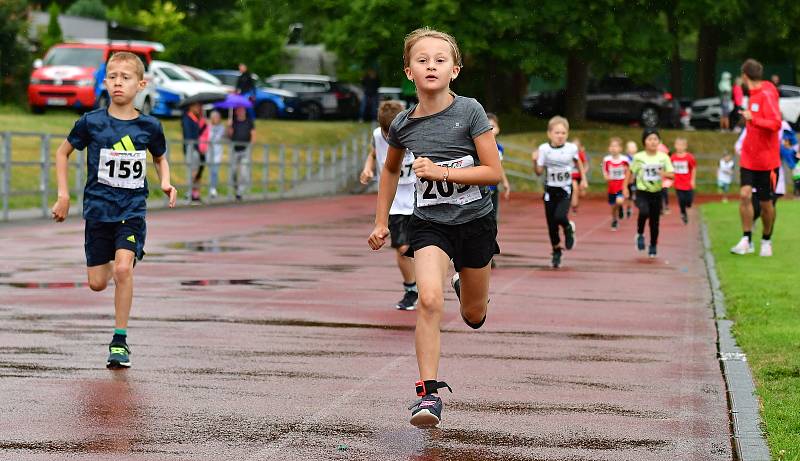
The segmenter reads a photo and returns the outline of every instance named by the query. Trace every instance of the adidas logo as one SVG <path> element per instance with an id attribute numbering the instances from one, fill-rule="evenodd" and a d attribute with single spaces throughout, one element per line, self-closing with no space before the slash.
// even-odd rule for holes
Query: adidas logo
<path id="1" fill-rule="evenodd" d="M 130 235 L 126 240 L 133 243 L 136 243 L 135 237 L 134 235 Z"/>

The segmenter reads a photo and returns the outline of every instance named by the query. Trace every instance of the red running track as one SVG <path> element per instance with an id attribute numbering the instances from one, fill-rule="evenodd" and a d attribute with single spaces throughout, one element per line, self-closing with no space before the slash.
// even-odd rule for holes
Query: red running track
<path id="1" fill-rule="evenodd" d="M 577 246 L 565 255 L 562 269 L 551 270 L 541 200 L 523 195 L 501 205 L 499 267 L 493 272 L 490 309 L 485 327 L 475 333 L 461 322 L 453 292 L 447 291 L 440 378 L 452 385 L 454 394 L 445 393 L 444 421 L 438 430 L 419 430 L 409 425 L 407 406 L 414 401 L 413 384 L 417 377 L 413 345 L 414 312 L 397 312 L 391 307 L 403 293 L 391 249 L 371 253 L 366 244 L 373 216 L 375 196 L 352 196 L 249 205 L 152 212 L 148 220 L 147 258 L 137 267 L 133 316 L 129 331 L 133 369 L 113 372 L 103 368 L 113 323 L 113 289 L 99 294 L 84 287 L 83 222 L 6 224 L 0 230 L 0 460 L 463 460 L 731 460 L 724 382 L 716 358 L 715 333 L 696 217 L 685 227 L 675 214 L 663 218 L 659 258 L 651 261 L 634 250 L 634 220 L 623 220 L 619 233 L 610 232 L 607 206 L 599 201 L 585 202 L 577 216 Z"/>

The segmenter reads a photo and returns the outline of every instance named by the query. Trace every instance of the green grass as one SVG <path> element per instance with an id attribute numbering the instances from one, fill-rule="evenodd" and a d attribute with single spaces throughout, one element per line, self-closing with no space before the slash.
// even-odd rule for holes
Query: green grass
<path id="1" fill-rule="evenodd" d="M 702 210 L 709 227 L 713 253 L 725 298 L 728 317 L 735 322 L 733 331 L 739 344 L 747 354 L 756 384 L 758 396 L 762 403 L 762 411 L 769 445 L 775 460 L 800 461 L 800 279 L 798 265 L 800 250 L 800 202 L 788 199 L 778 202 L 778 216 L 773 237 L 774 257 L 762 258 L 756 255 L 739 256 L 730 254 L 729 249 L 742 237 L 737 203 L 716 203 L 704 205 Z M 757 252 L 761 227 L 756 227 L 754 234 Z"/>

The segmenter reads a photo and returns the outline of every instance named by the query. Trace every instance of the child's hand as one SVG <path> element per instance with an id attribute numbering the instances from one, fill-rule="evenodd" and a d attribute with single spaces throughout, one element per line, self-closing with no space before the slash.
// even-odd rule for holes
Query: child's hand
<path id="1" fill-rule="evenodd" d="M 627 187 L 623 187 L 622 194 L 623 192 L 623 196 L 625 199 L 629 199 L 630 197 L 630 192 L 628 188 Z"/>
<path id="2" fill-rule="evenodd" d="M 384 225 L 376 225 L 368 239 L 368 243 L 370 247 L 374 250 L 378 250 L 386 243 L 386 239 L 389 235 L 389 229 Z"/>
<path id="3" fill-rule="evenodd" d="M 536 150 L 532 151 L 531 155 L 531 159 L 534 164 L 534 166 L 537 162 L 539 157 L 539 152 L 537 148 Z"/>
<path id="4" fill-rule="evenodd" d="M 67 216 L 69 212 L 70 200 L 69 196 L 59 196 L 57 201 L 51 209 L 52 217 L 56 222 L 63 222 Z"/>
<path id="5" fill-rule="evenodd" d="M 162 182 L 161 189 L 169 198 L 169 207 L 174 208 L 176 203 L 177 197 L 177 189 L 169 183 L 163 184 Z"/>
<path id="6" fill-rule="evenodd" d="M 580 183 L 580 187 L 582 190 L 586 190 L 588 187 L 588 182 L 585 176 L 583 176 Z"/>
<path id="7" fill-rule="evenodd" d="M 364 185 L 368 184 L 373 178 L 374 176 L 373 170 L 365 169 L 361 172 L 359 179 L 360 183 Z"/>
<path id="8" fill-rule="evenodd" d="M 434 181 L 439 181 L 443 180 L 445 169 L 444 167 L 434 164 L 430 159 L 423 157 L 417 157 L 412 164 L 413 171 L 417 177 Z"/>
<path id="9" fill-rule="evenodd" d="M 504 193 L 503 196 L 505 200 L 509 200 L 510 198 L 511 188 L 510 184 L 506 180 L 503 184 Z"/>

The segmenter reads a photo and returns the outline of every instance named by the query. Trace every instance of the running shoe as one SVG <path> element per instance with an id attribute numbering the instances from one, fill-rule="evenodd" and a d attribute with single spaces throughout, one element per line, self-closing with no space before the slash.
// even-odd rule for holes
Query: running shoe
<path id="1" fill-rule="evenodd" d="M 773 255 L 771 241 L 769 240 L 762 240 L 761 243 L 760 251 L 759 255 L 762 257 L 770 257 Z"/>
<path id="2" fill-rule="evenodd" d="M 644 234 L 637 234 L 636 239 L 636 245 L 638 250 L 640 251 L 644 251 L 645 249 L 645 241 Z"/>
<path id="3" fill-rule="evenodd" d="M 460 302 L 460 278 L 459 273 L 455 273 L 451 279 L 451 285 L 455 292 Z"/>
<path id="4" fill-rule="evenodd" d="M 684 224 L 688 224 L 688 217 L 687 213 L 681 213 L 681 219 Z"/>
<path id="5" fill-rule="evenodd" d="M 574 247 L 576 239 L 575 240 L 576 225 L 574 221 L 569 221 L 569 225 L 565 229 L 565 246 L 567 250 L 571 250 Z"/>
<path id="6" fill-rule="evenodd" d="M 413 412 L 410 421 L 412 425 L 422 428 L 430 428 L 435 427 L 440 423 L 443 404 L 440 398 L 434 394 L 427 394 L 408 408 Z"/>
<path id="7" fill-rule="evenodd" d="M 747 237 L 742 237 L 740 241 L 735 246 L 730 249 L 730 252 L 734 254 L 743 255 L 755 252 L 754 247 Z"/>
<path id="8" fill-rule="evenodd" d="M 657 249 L 656 245 L 650 245 L 648 249 L 648 257 L 651 258 L 655 258 L 657 255 Z"/>
<path id="9" fill-rule="evenodd" d="M 131 364 L 129 356 L 130 354 L 130 347 L 125 343 L 111 343 L 109 346 L 109 356 L 107 360 L 107 368 L 114 369 L 125 368 L 129 368 Z"/>
<path id="10" fill-rule="evenodd" d="M 611 226 L 611 230 L 613 231 L 617 231 L 618 229 L 618 222 L 616 219 L 612 221 Z"/>
<path id="11" fill-rule="evenodd" d="M 554 249 L 552 255 L 552 259 L 551 263 L 553 268 L 559 268 L 561 263 L 562 252 L 560 248 L 558 249 Z"/>
<path id="12" fill-rule="evenodd" d="M 399 310 L 408 311 L 415 310 L 415 306 L 418 299 L 418 292 L 409 290 L 406 290 L 404 295 L 402 299 L 397 303 L 395 307 Z"/>

